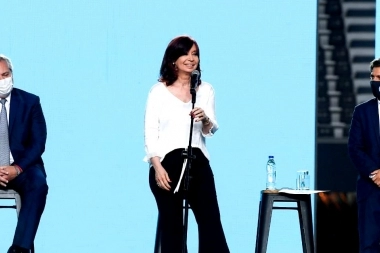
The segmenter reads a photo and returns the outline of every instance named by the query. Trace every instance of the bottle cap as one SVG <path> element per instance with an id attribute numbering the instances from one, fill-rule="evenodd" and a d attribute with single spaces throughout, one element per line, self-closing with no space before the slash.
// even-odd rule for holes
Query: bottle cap
<path id="1" fill-rule="evenodd" d="M 269 156 L 269 158 L 274 158 L 274 156 Z"/>

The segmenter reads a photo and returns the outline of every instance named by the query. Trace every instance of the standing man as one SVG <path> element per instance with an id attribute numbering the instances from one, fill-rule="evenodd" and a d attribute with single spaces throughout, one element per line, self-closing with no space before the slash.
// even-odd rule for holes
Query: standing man
<path id="1" fill-rule="evenodd" d="M 371 73 L 370 78 L 370 82 L 373 94 L 375 98 L 356 106 L 353 114 L 348 143 L 349 155 L 359 174 L 357 182 L 358 225 L 360 248 L 360 253 L 380 253 L 380 130 L 380 89 L 380 58 L 373 60 L 370 64 L 370 69 Z"/>
<path id="2" fill-rule="evenodd" d="M 13 87 L 13 68 L 10 59 L 3 55 L 0 55 L 0 189 L 13 189 L 19 193 L 21 197 L 21 208 L 14 236 L 13 243 L 9 248 L 8 253 L 29 253 L 35 237 L 41 216 L 44 210 L 48 188 L 46 180 L 46 175 L 43 162 L 41 157 L 44 152 L 47 134 L 46 125 L 44 117 L 38 96 L 34 95 Z"/>

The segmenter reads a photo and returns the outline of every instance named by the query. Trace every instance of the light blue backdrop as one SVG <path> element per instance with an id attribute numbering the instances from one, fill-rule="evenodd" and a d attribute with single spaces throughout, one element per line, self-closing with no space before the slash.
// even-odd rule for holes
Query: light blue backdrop
<path id="1" fill-rule="evenodd" d="M 191 1 L 142 1 L 108 0 L 84 1 L 21 1 L 15 0 L 2 5 L 2 35 L 0 41 L 0 52 L 12 58 L 14 65 L 15 86 L 39 95 L 48 125 L 48 141 L 44 156 L 50 188 L 46 209 L 35 242 L 37 253 L 84 252 L 153 252 L 157 214 L 155 202 L 148 185 L 148 166 L 141 161 L 144 155 L 143 120 L 147 92 L 156 81 L 164 51 L 168 43 L 175 35 L 188 34 L 194 37 L 200 44 L 203 80 L 212 83 L 216 90 L 216 104 L 220 130 L 208 143 L 215 176 L 223 224 L 231 252 L 254 252 L 259 198 L 260 190 L 265 187 L 265 165 L 268 155 L 274 155 L 278 168 L 278 186 L 294 187 L 296 170 L 309 169 L 313 175 L 315 163 L 315 90 L 316 56 L 316 1 L 294 0 L 290 2 L 281 0 Z M 302 253 L 301 242 L 296 212 L 276 211 L 274 215 L 267 252 Z M 14 211 L 1 210 L 0 252 L 5 252 L 11 242 L 16 219 Z M 197 233 L 194 219 L 191 214 L 189 222 L 189 252 L 197 252 Z"/>

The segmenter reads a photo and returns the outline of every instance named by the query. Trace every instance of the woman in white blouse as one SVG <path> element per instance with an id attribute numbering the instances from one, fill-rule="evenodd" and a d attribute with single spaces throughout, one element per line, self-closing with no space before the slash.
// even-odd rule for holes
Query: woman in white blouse
<path id="1" fill-rule="evenodd" d="M 144 160 L 149 162 L 150 168 L 149 182 L 158 206 L 161 235 L 161 253 L 182 253 L 183 223 L 183 183 L 180 177 L 184 161 L 182 153 L 188 146 L 190 132 L 191 116 L 194 120 L 192 140 L 191 145 L 193 149 L 193 153 L 196 157 L 192 162 L 190 173 L 189 189 L 187 196 L 189 204 L 195 216 L 198 225 L 199 239 L 199 253 L 207 253 L 212 252 L 225 253 L 229 252 L 221 222 L 213 175 L 209 162 L 209 154 L 206 148 L 205 138 L 213 135 L 218 128 L 215 114 L 214 89 L 210 84 L 199 80 L 199 85 L 196 89 L 196 103 L 192 110 L 192 96 L 190 92 L 191 73 L 195 70 L 200 71 L 200 57 L 198 43 L 188 36 L 180 36 L 173 39 L 166 49 L 161 66 L 159 82 L 152 87 L 148 96 L 145 115 L 145 144 L 146 156 Z M 173 191 L 177 185 L 181 185 L 178 192 Z"/>

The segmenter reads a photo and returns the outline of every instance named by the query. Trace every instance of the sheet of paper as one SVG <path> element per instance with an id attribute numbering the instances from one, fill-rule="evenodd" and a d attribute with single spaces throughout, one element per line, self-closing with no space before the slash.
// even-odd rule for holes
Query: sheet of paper
<path id="1" fill-rule="evenodd" d="M 180 187 L 183 176 L 187 165 L 187 159 L 184 159 L 184 161 L 182 169 L 179 180 L 176 187 L 174 191 L 174 194 L 178 192 L 179 191 L 179 187 Z"/>

